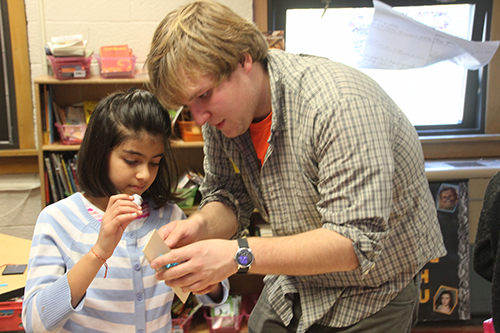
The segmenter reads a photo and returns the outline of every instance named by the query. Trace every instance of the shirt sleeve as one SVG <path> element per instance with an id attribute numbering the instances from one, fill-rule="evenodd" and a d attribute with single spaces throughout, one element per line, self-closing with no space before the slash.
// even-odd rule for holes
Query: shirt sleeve
<path id="1" fill-rule="evenodd" d="M 42 212 L 37 221 L 31 247 L 27 280 L 25 290 L 25 297 L 23 303 L 22 317 L 24 329 L 28 332 L 52 332 L 62 327 L 72 314 L 83 307 L 85 296 L 82 299 L 76 309 L 71 306 L 71 294 L 65 269 L 64 257 L 59 248 L 56 240 L 63 236 L 61 235 L 56 235 L 52 217 L 44 212 Z"/>
<path id="2" fill-rule="evenodd" d="M 387 117 L 395 117 L 384 109 L 389 107 L 364 98 L 350 97 L 341 100 L 335 107 L 335 117 L 328 112 L 320 113 L 315 125 L 316 151 L 318 167 L 318 183 L 317 187 L 322 199 L 317 205 L 323 219 L 323 227 L 334 231 L 352 240 L 353 247 L 359 259 L 362 276 L 370 270 L 383 248 L 383 244 L 390 228 L 388 223 L 392 205 L 394 166 L 392 146 L 394 131 L 394 119 L 388 121 Z"/>
<path id="3" fill-rule="evenodd" d="M 198 301 L 205 306 L 213 307 L 219 305 L 224 304 L 228 298 L 230 287 L 229 281 L 230 280 L 226 279 L 221 282 L 221 283 L 223 295 L 222 299 L 219 303 L 215 303 L 208 294 L 202 295 L 195 295 Z"/>

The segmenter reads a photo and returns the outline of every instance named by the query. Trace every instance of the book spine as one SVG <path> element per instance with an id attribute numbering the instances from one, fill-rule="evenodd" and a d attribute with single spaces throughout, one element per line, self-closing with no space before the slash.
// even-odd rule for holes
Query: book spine
<path id="1" fill-rule="evenodd" d="M 64 176 L 64 179 L 66 183 L 66 187 L 67 195 L 68 196 L 74 193 L 72 187 L 65 161 L 63 157 L 60 153 L 59 157 L 61 165 L 62 172 Z"/>
<path id="2" fill-rule="evenodd" d="M 61 191 L 61 197 L 65 197 L 70 195 L 69 189 L 65 177 L 64 172 L 62 168 L 60 160 L 57 154 L 55 153 L 51 153 L 51 158 L 55 166 L 55 170 L 58 177 L 56 178 L 60 181 L 58 183 L 60 187 Z"/>
<path id="3" fill-rule="evenodd" d="M 44 158 L 46 168 L 48 175 L 51 192 L 53 201 L 55 202 L 59 200 L 59 195 L 57 190 L 57 186 L 53 171 L 53 170 L 49 156 Z"/>

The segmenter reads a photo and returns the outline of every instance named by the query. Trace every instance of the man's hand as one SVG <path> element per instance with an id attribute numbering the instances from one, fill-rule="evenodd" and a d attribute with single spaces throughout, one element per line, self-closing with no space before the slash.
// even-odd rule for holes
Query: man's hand
<path id="1" fill-rule="evenodd" d="M 156 275 L 156 279 L 164 280 L 167 285 L 174 287 L 180 287 L 184 291 L 191 291 L 196 294 L 205 294 L 213 290 L 215 285 L 237 272 L 237 266 L 233 258 L 238 248 L 236 241 L 214 239 L 200 241 L 180 248 L 174 249 L 168 253 L 154 260 L 151 264 L 154 269 L 168 264 L 179 263 L 179 264 L 167 269 L 159 271 Z"/>
<path id="2" fill-rule="evenodd" d="M 195 242 L 202 239 L 201 231 L 202 221 L 201 217 L 197 214 L 193 214 L 193 215 L 186 219 L 185 220 L 173 221 L 165 225 L 158 230 L 160 236 L 171 249 L 178 248 Z"/>

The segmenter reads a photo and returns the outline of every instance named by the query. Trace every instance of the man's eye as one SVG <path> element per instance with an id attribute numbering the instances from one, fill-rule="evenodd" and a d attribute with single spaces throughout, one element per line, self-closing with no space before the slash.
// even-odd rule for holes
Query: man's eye
<path id="1" fill-rule="evenodd" d="M 209 97 L 210 97 L 211 93 L 211 90 L 208 90 L 208 91 L 204 93 L 199 96 L 200 99 L 205 99 Z"/>

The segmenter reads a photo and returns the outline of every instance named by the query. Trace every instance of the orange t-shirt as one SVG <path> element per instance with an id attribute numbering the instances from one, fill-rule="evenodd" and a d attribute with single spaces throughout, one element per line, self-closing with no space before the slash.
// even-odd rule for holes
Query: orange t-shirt
<path id="1" fill-rule="evenodd" d="M 267 141 L 270 135 L 270 130 L 272 122 L 272 111 L 266 118 L 261 121 L 256 123 L 252 123 L 250 126 L 250 133 L 253 144 L 258 158 L 260 162 L 260 167 L 263 164 L 265 156 L 267 150 L 269 145 Z"/>

